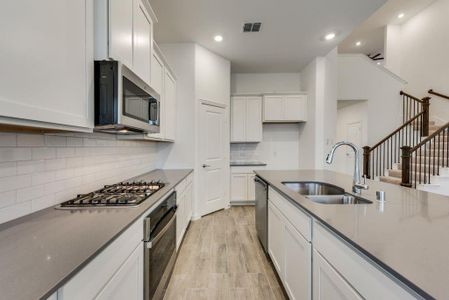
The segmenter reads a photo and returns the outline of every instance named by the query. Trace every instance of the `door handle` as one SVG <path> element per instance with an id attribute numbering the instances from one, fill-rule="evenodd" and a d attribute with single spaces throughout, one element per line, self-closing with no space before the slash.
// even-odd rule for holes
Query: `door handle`
<path id="1" fill-rule="evenodd" d="M 204 164 L 201 166 L 204 168 L 210 167 L 210 165 Z"/>

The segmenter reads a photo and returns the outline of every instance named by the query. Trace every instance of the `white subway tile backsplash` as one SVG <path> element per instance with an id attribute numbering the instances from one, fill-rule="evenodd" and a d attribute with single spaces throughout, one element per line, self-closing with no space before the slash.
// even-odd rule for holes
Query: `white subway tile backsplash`
<path id="1" fill-rule="evenodd" d="M 40 185 L 38 186 L 34 186 L 21 189 L 17 189 L 17 202 L 23 202 L 31 200 L 35 198 L 42 197 L 44 194 L 44 185 Z"/>
<path id="2" fill-rule="evenodd" d="M 9 162 L 5 163 L 0 163 L 0 177 L 3 177 L 12 176 L 17 174 L 17 163 L 15 162 Z"/>
<path id="3" fill-rule="evenodd" d="M 17 144 L 17 136 L 16 134 L 8 133 L 0 133 L 0 147 L 15 147 Z"/>
<path id="4" fill-rule="evenodd" d="M 78 146 L 83 146 L 83 138 L 77 137 L 67 137 L 67 146 L 75 147 Z"/>
<path id="5" fill-rule="evenodd" d="M 55 173 L 51 171 L 49 172 L 45 172 L 32 174 L 32 185 L 38 185 L 43 184 L 54 181 L 55 179 Z"/>
<path id="6" fill-rule="evenodd" d="M 67 137 L 63 136 L 51 135 L 46 135 L 45 138 L 45 142 L 46 146 L 50 146 L 48 147 L 55 146 L 55 147 L 59 146 L 64 147 L 62 146 L 67 146 Z"/>
<path id="7" fill-rule="evenodd" d="M 15 190 L 26 187 L 31 186 L 31 176 L 29 175 L 20 175 L 18 176 L 13 176 L 0 178 L 0 192 Z"/>
<path id="8" fill-rule="evenodd" d="M 32 207 L 31 201 L 27 201 L 29 202 L 23 202 L 18 204 L 14 204 L 9 206 L 3 207 L 0 211 L 0 223 L 3 223 L 31 213 L 32 211 L 31 207 Z"/>
<path id="9" fill-rule="evenodd" d="M 56 158 L 56 149 L 54 148 L 49 148 L 46 147 L 42 148 L 33 148 L 32 151 L 32 158 L 33 160 L 50 159 Z"/>
<path id="10" fill-rule="evenodd" d="M 39 198 L 38 198 L 31 200 L 32 204 L 32 210 L 33 212 L 52 206 L 55 204 L 55 198 L 54 194 L 49 194 L 51 195 L 46 195 Z"/>
<path id="11" fill-rule="evenodd" d="M 152 170 L 160 165 L 157 144 L 145 142 L 116 140 L 116 136 L 97 133 L 87 134 L 68 133 L 64 134 L 44 134 L 0 133 L 0 223 L 8 221 L 27 214 L 56 204 L 74 197 L 78 194 L 90 192 L 105 185 L 121 181 Z"/>
<path id="12" fill-rule="evenodd" d="M 22 147 L 35 147 L 44 146 L 45 144 L 45 140 L 43 135 L 39 134 L 18 134 L 17 137 L 17 146 Z"/>
<path id="13" fill-rule="evenodd" d="M 17 162 L 17 173 L 18 175 L 35 173 L 38 172 L 43 172 L 45 169 L 45 161 L 43 160 L 37 160 L 35 161 L 23 161 Z"/>
<path id="14" fill-rule="evenodd" d="M 17 161 L 30 160 L 31 158 L 31 148 L 25 148 L 9 147 L 7 148 L 0 148 L 0 162 L 8 162 Z"/>
<path id="15" fill-rule="evenodd" d="M 11 191 L 0 193 L 0 210 L 3 206 L 4 207 L 14 204 L 16 201 L 16 196 L 17 192 L 14 190 L 15 191 Z"/>

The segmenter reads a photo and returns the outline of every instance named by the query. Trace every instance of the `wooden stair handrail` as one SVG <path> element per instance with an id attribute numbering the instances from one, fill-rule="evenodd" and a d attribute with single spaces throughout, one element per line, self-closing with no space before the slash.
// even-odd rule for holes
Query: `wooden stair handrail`
<path id="1" fill-rule="evenodd" d="M 449 128 L 449 122 L 448 122 L 433 133 L 432 134 L 428 136 L 414 147 L 410 149 L 411 154 L 412 153 L 414 152 L 424 145 L 429 141 L 448 128 Z"/>
<path id="2" fill-rule="evenodd" d="M 401 158 L 402 171 L 401 186 L 412 187 L 423 182 L 424 184 L 429 183 L 432 175 L 439 175 L 440 167 L 449 167 L 449 156 L 444 154 L 449 150 L 449 121 L 429 136 L 428 136 L 414 147 L 405 146 L 401 148 L 402 153 Z M 413 157 L 415 153 L 414 169 L 411 165 Z M 422 162 L 421 159 L 422 151 L 424 151 L 424 157 Z M 436 150 L 435 145 L 438 140 L 438 147 Z M 427 159 L 426 153 L 430 155 Z M 419 150 L 419 156 L 416 155 Z M 441 147 L 441 139 L 443 139 Z M 428 151 L 427 149 L 427 145 L 429 145 Z M 433 149 L 430 147 L 434 145 Z M 443 155 L 441 151 L 441 150 L 443 150 Z M 419 163 L 419 169 L 417 166 Z"/>
<path id="3" fill-rule="evenodd" d="M 387 140 L 393 136 L 401 130 L 412 123 L 421 116 L 425 114 L 425 112 L 422 112 L 417 115 L 402 125 L 395 130 L 379 142 L 372 147 L 370 148 L 369 152 L 371 152 L 376 148 L 382 144 Z"/>
<path id="4" fill-rule="evenodd" d="M 442 98 L 447 99 L 449 100 L 449 96 L 433 91 L 433 89 L 429 89 L 428 92 L 430 94 L 435 95 Z"/>
<path id="5" fill-rule="evenodd" d="M 424 101 L 409 94 L 401 90 L 400 93 L 400 95 L 404 95 L 418 102 L 423 103 L 424 103 Z"/>

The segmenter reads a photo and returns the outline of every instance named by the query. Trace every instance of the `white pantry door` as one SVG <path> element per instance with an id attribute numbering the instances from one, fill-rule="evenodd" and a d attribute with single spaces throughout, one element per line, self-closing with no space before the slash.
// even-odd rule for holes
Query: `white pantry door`
<path id="1" fill-rule="evenodd" d="M 201 103 L 199 138 L 199 162 L 201 163 L 199 175 L 200 205 L 199 210 L 202 216 L 227 207 L 226 194 L 225 190 L 227 182 L 226 179 L 226 157 L 225 152 L 227 148 L 226 137 L 226 130 L 225 109 L 220 107 Z"/>

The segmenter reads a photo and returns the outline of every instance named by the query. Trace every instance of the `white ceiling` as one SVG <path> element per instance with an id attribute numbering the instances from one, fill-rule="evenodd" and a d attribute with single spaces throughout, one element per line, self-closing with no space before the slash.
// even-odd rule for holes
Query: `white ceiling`
<path id="1" fill-rule="evenodd" d="M 393 24 L 397 25 L 405 22 L 434 2 L 436 0 L 388 0 L 383 6 L 364 22 L 353 31 L 339 46 L 339 53 L 362 53 L 367 54 L 377 52 L 383 52 L 384 44 L 384 29 L 386 25 Z M 354 44 L 358 41 L 362 41 L 362 45 L 358 47 Z M 400 13 L 404 13 L 404 17 L 400 19 L 397 17 Z"/>
<path id="2" fill-rule="evenodd" d="M 248 0 L 149 0 L 159 20 L 155 28 L 155 38 L 160 43 L 195 42 L 231 60 L 233 72 L 298 72 L 316 56 L 325 55 L 336 46 L 358 25 L 382 5 L 387 0 Z M 260 33 L 242 33 L 243 22 L 258 22 L 262 22 L 262 28 Z M 332 31 L 338 34 L 334 41 L 323 41 L 324 34 Z M 221 43 L 214 42 L 213 36 L 220 33 L 224 39 Z"/>

